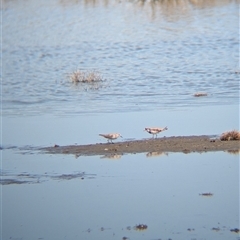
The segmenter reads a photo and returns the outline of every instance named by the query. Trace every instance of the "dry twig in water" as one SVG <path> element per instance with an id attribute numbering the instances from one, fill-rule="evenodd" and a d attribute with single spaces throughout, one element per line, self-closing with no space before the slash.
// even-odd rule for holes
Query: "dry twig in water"
<path id="1" fill-rule="evenodd" d="M 202 92 L 198 92 L 193 95 L 195 97 L 207 96 L 209 94 Z"/>
<path id="2" fill-rule="evenodd" d="M 207 192 L 209 193 L 204 193 L 198 194 L 201 196 L 205 196 L 209 197 L 213 196 L 213 193 Z"/>

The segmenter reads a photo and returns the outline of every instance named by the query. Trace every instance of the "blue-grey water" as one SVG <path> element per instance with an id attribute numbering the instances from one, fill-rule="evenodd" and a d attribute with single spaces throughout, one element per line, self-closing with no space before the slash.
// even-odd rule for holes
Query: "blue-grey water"
<path id="1" fill-rule="evenodd" d="M 240 240 L 239 233 L 230 230 L 239 228 L 239 151 L 183 154 L 179 153 L 158 152 L 138 154 L 88 157 L 44 154 L 37 149 L 43 146 L 98 143 L 105 142 L 98 134 L 119 131 L 124 138 L 119 141 L 148 138 L 148 134 L 142 130 L 147 126 L 168 126 L 168 130 L 160 136 L 198 135 L 213 135 L 217 137 L 226 130 L 239 129 L 239 0 L 167 0 L 147 0 L 3 0 L 1 7 L 2 16 L 1 20 L 2 32 L 1 110 L 0 167 L 1 172 L 0 185 L 0 239 L 45 240 L 77 239 L 182 240 L 224 239 Z M 86 72 L 95 70 L 101 73 L 103 81 L 95 84 L 72 84 L 68 75 L 78 69 Z M 135 228 L 136 224 L 147 224 L 147 229 L 138 232 Z M 205 92 L 208 96 L 194 97 L 195 92 Z M 211 193 L 211 196 L 202 196 L 201 193 Z"/>
<path id="2" fill-rule="evenodd" d="M 2 12 L 2 30 L 3 34 L 2 55 L 2 92 L 3 114 L 10 115 L 36 115 L 47 113 L 58 115 L 66 115 L 90 113 L 119 112 L 126 112 L 205 105 L 224 105 L 237 103 L 239 99 L 239 1 L 178 1 L 174 0 L 166 1 L 72 1 L 48 0 L 40 1 L 28 0 L 26 1 L 3 1 Z M 77 69 L 86 70 L 96 70 L 100 72 L 104 80 L 98 89 L 92 89 L 87 86 L 74 85 L 69 80 L 67 76 Z M 208 96 L 199 100 L 192 96 L 197 92 L 207 92 Z"/>
<path id="3" fill-rule="evenodd" d="M 213 239 L 224 240 L 228 239 L 235 240 L 239 239 L 239 234 L 230 231 L 239 227 L 239 155 L 225 152 L 211 153 L 194 153 L 190 154 L 176 153 L 156 153 L 152 158 L 150 154 L 126 155 L 113 158 L 101 157 L 79 157 L 60 155 L 48 156 L 41 154 L 35 156 L 29 153 L 17 154 L 8 150 L 4 150 L 5 157 L 3 163 L 5 169 L 2 173 L 2 195 L 1 202 L 2 210 L 1 214 L 2 224 L 1 239 L 22 239 L 26 240 L 41 239 L 52 239 L 56 240 L 71 239 L 105 240 L 116 239 L 153 240 L 157 239 L 168 240 L 192 240 Z M 134 227 L 139 224 L 147 224 L 147 230 L 137 231 Z M 211 193 L 213 196 L 202 196 L 201 193 Z"/>

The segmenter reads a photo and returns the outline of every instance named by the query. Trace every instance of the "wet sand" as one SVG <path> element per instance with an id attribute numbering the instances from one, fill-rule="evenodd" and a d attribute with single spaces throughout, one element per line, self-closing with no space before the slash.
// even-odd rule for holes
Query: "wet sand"
<path id="1" fill-rule="evenodd" d="M 79 156 L 104 155 L 114 155 L 131 154 L 148 152 L 153 154 L 156 153 L 160 154 L 166 152 L 181 152 L 185 153 L 196 152 L 221 151 L 227 151 L 232 152 L 239 151 L 240 147 L 240 141 L 222 141 L 216 138 L 212 138 L 209 136 L 179 136 L 177 137 L 166 137 L 154 139 L 148 139 L 128 141 L 111 143 L 101 143 L 86 145 L 80 145 L 60 146 L 56 145 L 51 147 L 47 147 L 42 149 L 48 153 L 55 154 L 74 154 Z"/>

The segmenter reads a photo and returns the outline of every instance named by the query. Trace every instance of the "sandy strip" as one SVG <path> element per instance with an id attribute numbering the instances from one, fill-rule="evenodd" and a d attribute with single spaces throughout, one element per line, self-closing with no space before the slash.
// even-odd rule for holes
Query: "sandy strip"
<path id="1" fill-rule="evenodd" d="M 148 139 L 128 141 L 121 142 L 117 142 L 113 144 L 109 143 L 102 143 L 86 145 L 82 145 L 60 146 L 56 145 L 51 147 L 41 148 L 46 152 L 52 154 L 72 154 L 80 156 L 82 155 L 86 156 L 97 155 L 120 155 L 128 153 L 134 154 L 135 153 L 140 153 L 147 152 L 151 154 L 157 153 L 172 152 L 181 152 L 185 153 L 196 152 L 221 151 L 238 152 L 240 148 L 240 141 L 221 141 L 218 139 L 213 139 L 208 136 L 179 136 L 177 137 L 167 137 L 155 139 Z"/>

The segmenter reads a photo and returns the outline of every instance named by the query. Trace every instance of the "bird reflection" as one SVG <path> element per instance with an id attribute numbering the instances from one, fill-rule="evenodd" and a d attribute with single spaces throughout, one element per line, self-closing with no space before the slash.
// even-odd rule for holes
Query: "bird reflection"
<path id="1" fill-rule="evenodd" d="M 103 159 L 106 159 L 117 160 L 121 158 L 122 156 L 122 154 L 109 154 L 105 155 L 99 158 Z"/>
<path id="2" fill-rule="evenodd" d="M 157 152 L 148 152 L 146 155 L 146 157 L 153 157 L 164 156 L 168 156 L 168 153 L 166 152 L 161 152 L 155 151 Z"/>

